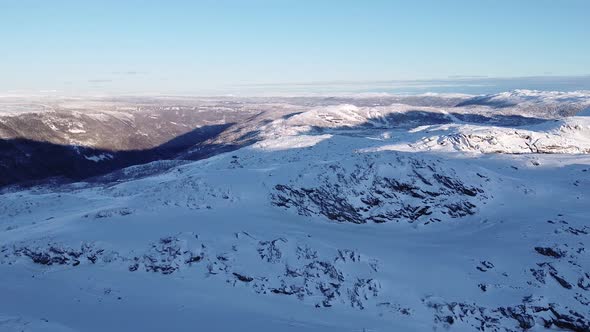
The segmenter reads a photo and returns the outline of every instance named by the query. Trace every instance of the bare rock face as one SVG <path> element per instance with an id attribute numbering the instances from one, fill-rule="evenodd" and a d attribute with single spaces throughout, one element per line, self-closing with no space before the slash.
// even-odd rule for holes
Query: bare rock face
<path id="1" fill-rule="evenodd" d="M 277 184 L 271 197 L 272 203 L 276 206 L 295 210 L 300 215 L 322 215 L 333 221 L 357 223 L 399 221 L 430 223 L 440 221 L 444 216 L 459 218 L 474 214 L 477 210 L 477 203 L 488 198 L 480 184 L 470 185 L 451 168 L 444 168 L 435 160 L 415 158 L 399 155 L 394 162 L 386 162 L 376 157 L 367 157 L 366 163 L 355 165 L 352 170 L 336 164 L 326 166 L 319 174 L 313 186 L 302 186 L 296 179 L 288 184 Z"/>

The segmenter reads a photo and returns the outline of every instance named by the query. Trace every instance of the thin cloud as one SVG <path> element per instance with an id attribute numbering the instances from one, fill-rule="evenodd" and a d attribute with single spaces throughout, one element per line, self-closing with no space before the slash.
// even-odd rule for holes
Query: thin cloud
<path id="1" fill-rule="evenodd" d="M 476 79 L 485 78 L 489 78 L 489 76 L 483 75 L 450 75 L 452 76 L 448 76 L 448 78 L 453 79 Z"/>
<path id="2" fill-rule="evenodd" d="M 139 75 L 143 75 L 147 74 L 147 72 L 141 71 L 136 71 L 130 70 L 132 71 L 117 71 L 112 73 L 112 74 L 117 75 L 125 75 L 130 76 Z"/>
<path id="3" fill-rule="evenodd" d="M 114 81 L 111 79 L 92 79 L 87 81 L 90 83 L 110 83 Z"/>

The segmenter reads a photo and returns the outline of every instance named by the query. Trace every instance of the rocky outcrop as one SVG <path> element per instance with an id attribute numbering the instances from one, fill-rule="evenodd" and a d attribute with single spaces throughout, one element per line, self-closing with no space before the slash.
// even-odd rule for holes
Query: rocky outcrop
<path id="1" fill-rule="evenodd" d="M 321 215 L 331 220 L 342 222 L 363 223 L 372 222 L 379 223 L 391 221 L 406 221 L 412 223 L 418 221 L 426 223 L 439 221 L 442 216 L 458 218 L 474 214 L 477 210 L 477 202 L 487 199 L 480 184 L 469 185 L 451 169 L 440 167 L 435 161 L 399 156 L 396 161 L 380 164 L 379 160 L 368 160 L 366 166 L 356 165 L 351 169 L 338 165 L 331 165 L 320 171 L 315 185 L 303 186 L 295 180 L 288 184 L 276 184 L 270 198 L 275 206 L 296 210 L 301 215 Z"/>
<path id="2" fill-rule="evenodd" d="M 456 327 L 468 328 L 477 331 L 497 331 L 512 332 L 543 328 L 545 329 L 556 328 L 566 331 L 584 332 L 590 330 L 590 322 L 588 313 L 581 313 L 567 308 L 557 303 L 548 303 L 543 296 L 538 297 L 528 296 L 522 299 L 522 303 L 505 307 L 487 308 L 473 303 L 445 302 L 440 299 L 430 297 L 423 299 L 423 303 L 434 311 L 434 321 L 436 325 L 440 325 L 447 328 Z"/>
<path id="3" fill-rule="evenodd" d="M 250 287 L 256 294 L 267 295 L 291 296 L 302 301 L 312 301 L 316 307 L 330 307 L 334 305 L 345 305 L 361 310 L 370 305 L 374 305 L 379 297 L 381 285 L 376 276 L 379 264 L 377 260 L 366 257 L 354 250 L 346 249 L 325 249 L 321 250 L 303 242 L 293 242 L 283 238 L 267 240 L 259 240 L 246 232 L 236 233 L 230 242 L 220 245 L 212 241 L 203 241 L 194 233 L 184 233 L 162 238 L 150 245 L 148 249 L 138 255 L 99 248 L 95 243 L 85 243 L 78 249 L 60 243 L 25 243 L 0 247 L 0 264 L 12 264 L 24 259 L 49 268 L 56 265 L 70 265 L 75 267 L 81 264 L 113 264 L 131 272 L 159 273 L 165 275 L 180 273 L 188 274 L 196 272 L 201 275 L 219 278 L 235 287 Z"/>

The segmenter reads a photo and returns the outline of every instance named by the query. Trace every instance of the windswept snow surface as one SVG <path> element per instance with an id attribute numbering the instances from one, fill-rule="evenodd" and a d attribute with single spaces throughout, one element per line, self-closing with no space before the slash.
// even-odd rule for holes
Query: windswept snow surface
<path id="1" fill-rule="evenodd" d="M 116 182 L 80 183 L 5 190 L 0 197 L 0 331 L 33 331 L 236 331 L 495 331 L 590 330 L 590 128 L 587 116 L 549 117 L 511 113 L 518 109 L 496 111 L 488 106 L 450 108 L 418 107 L 399 104 L 372 107 L 346 105 L 320 106 L 275 119 L 257 127 L 258 142 L 231 152 L 153 172 L 159 162 L 126 169 Z"/>
<path id="2" fill-rule="evenodd" d="M 407 144 L 397 144 L 381 146 L 373 150 L 427 151 L 455 151 L 485 153 L 504 153 L 511 154 L 540 153 L 583 154 L 590 153 L 590 118 L 581 116 L 549 121 L 538 125 L 524 126 L 514 128 L 508 127 L 485 126 L 469 124 L 450 124 L 419 127 L 412 131 L 416 140 Z"/>

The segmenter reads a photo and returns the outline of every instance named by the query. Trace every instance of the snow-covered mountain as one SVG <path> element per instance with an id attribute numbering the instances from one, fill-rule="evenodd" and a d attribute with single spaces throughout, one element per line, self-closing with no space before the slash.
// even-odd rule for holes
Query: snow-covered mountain
<path id="1" fill-rule="evenodd" d="M 512 91 L 495 94 L 476 96 L 461 102 L 456 106 L 484 105 L 496 108 L 516 108 L 532 110 L 538 113 L 550 113 L 565 116 L 571 116 L 586 108 L 590 107 L 590 94 L 586 91 L 575 91 L 571 92 L 549 91 L 525 90 L 516 90 Z"/>
<path id="2" fill-rule="evenodd" d="M 0 330 L 89 331 L 119 330 L 374 331 L 499 331 L 546 330 L 588 331 L 590 327 L 590 158 L 590 119 L 585 112 L 563 118 L 551 109 L 530 108 L 520 98 L 515 106 L 500 108 L 476 104 L 447 106 L 405 104 L 397 100 L 384 104 L 366 97 L 331 103 L 319 98 L 240 101 L 256 111 L 221 131 L 178 152 L 175 159 L 136 165 L 88 181 L 5 188 L 0 198 Z M 586 99 L 574 103 L 568 98 L 559 109 L 585 109 Z M 198 152 L 204 159 L 189 161 Z M 223 99 L 213 101 L 218 108 Z"/>

